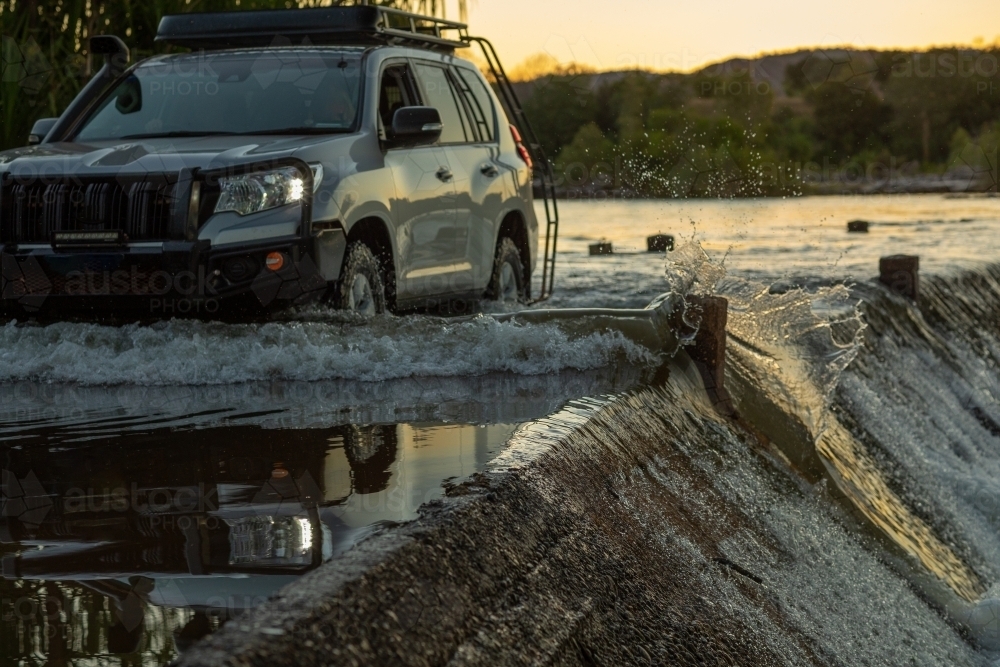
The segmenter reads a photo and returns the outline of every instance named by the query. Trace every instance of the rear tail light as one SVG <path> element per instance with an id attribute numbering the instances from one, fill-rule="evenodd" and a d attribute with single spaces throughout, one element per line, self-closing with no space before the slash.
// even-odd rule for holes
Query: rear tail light
<path id="1" fill-rule="evenodd" d="M 529 152 L 525 146 L 524 146 L 522 138 L 517 128 L 512 123 L 510 126 L 511 133 L 515 143 L 518 154 L 522 160 L 526 163 L 529 168 L 533 168 L 533 161 Z"/>

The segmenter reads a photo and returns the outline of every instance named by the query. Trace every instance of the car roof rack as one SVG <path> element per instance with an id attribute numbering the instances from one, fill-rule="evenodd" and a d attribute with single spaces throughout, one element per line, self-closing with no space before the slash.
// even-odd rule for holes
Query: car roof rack
<path id="1" fill-rule="evenodd" d="M 362 5 L 358 6 L 192 13 L 163 16 L 154 41 L 197 49 L 212 50 L 232 48 L 296 45 L 375 45 L 384 44 L 412 46 L 448 52 L 470 46 L 466 24 L 380 6 Z"/>

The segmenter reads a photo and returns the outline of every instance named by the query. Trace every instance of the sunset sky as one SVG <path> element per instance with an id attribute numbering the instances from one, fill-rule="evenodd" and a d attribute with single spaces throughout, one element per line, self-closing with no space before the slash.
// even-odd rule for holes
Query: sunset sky
<path id="1" fill-rule="evenodd" d="M 602 70 L 636 67 L 687 71 L 726 57 L 787 50 L 809 46 L 853 45 L 872 48 L 913 47 L 948 44 L 972 44 L 978 37 L 988 44 L 1000 39 L 1000 0 L 829 0 L 822 2 L 798 0 L 779 0 L 728 2 L 720 0 L 681 1 L 673 0 L 469 0 L 470 31 L 491 38 L 509 68 L 536 53 L 548 53 L 562 62 L 577 61 Z M 449 17 L 457 17 L 455 0 L 449 0 Z"/>

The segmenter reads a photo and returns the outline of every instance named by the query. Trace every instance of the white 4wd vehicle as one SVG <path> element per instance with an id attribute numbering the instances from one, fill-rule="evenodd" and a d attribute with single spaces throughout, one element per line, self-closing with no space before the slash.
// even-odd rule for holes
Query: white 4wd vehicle
<path id="1" fill-rule="evenodd" d="M 532 204 L 532 157 L 488 82 L 473 64 L 454 55 L 455 48 L 471 43 L 464 26 L 378 7 L 355 7 L 193 14 L 163 17 L 156 40 L 192 48 L 190 53 L 152 57 L 128 68 L 128 50 L 116 36 L 93 37 L 91 52 L 105 55 L 106 64 L 60 118 L 37 121 L 28 147 L 0 153 L 0 311 L 9 316 L 107 313 L 143 317 L 242 315 L 325 298 L 339 307 L 366 314 L 417 309 L 452 313 L 468 310 L 481 299 L 527 301 L 538 250 L 538 225 Z M 524 117 L 500 68 L 497 78 L 509 109 Z M 441 37 L 447 29 L 460 32 L 457 41 Z"/>

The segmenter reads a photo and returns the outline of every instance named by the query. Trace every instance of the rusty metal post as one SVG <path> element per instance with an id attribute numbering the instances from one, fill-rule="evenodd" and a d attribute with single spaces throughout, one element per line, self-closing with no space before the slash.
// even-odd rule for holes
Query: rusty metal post
<path id="1" fill-rule="evenodd" d="M 894 255 L 880 258 L 879 263 L 880 275 L 878 279 L 895 293 L 912 300 L 916 301 L 919 294 L 919 257 L 908 255 Z"/>

